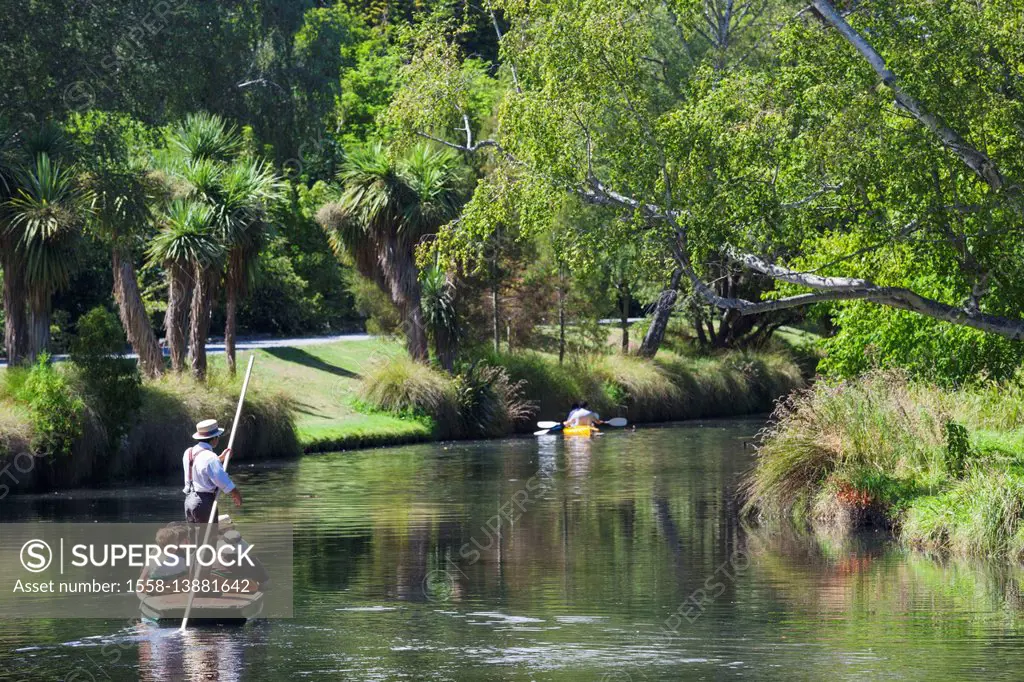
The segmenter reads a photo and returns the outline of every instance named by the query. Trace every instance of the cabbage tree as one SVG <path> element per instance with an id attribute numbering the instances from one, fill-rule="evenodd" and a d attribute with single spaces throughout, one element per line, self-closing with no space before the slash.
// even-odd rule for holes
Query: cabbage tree
<path id="1" fill-rule="evenodd" d="M 340 259 L 351 262 L 361 274 L 374 282 L 395 303 L 401 314 L 407 349 L 413 359 L 424 362 L 428 360 L 428 346 L 421 301 L 421 286 L 416 261 L 416 250 L 422 241 L 457 216 L 465 195 L 465 168 L 453 152 L 421 144 L 399 153 L 378 142 L 351 148 L 338 177 L 339 187 L 337 199 L 321 208 L 316 218 L 327 234 L 330 245 Z"/>
<path id="2" fill-rule="evenodd" d="M 47 349 L 50 337 L 50 320 L 52 297 L 56 291 L 67 287 L 79 263 L 77 248 L 89 208 L 89 195 L 78 183 L 73 170 L 51 160 L 47 152 L 35 154 L 34 164 L 17 172 L 17 188 L 6 205 L 14 255 L 23 265 L 23 284 L 28 303 L 28 358 L 32 360 Z M 5 273 L 5 278 L 12 277 L 12 273 Z"/>

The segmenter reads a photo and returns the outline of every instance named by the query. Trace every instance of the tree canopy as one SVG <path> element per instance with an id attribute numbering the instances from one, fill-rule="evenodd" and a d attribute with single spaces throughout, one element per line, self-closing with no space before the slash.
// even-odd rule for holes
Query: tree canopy
<path id="1" fill-rule="evenodd" d="M 473 60 L 459 48 L 459 25 L 424 30 L 416 40 L 389 115 L 407 131 L 474 154 L 487 154 L 496 168 L 478 188 L 458 229 L 484 232 L 502 221 L 501 208 L 513 203 L 520 215 L 550 216 L 565 196 L 607 209 L 632 224 L 633 238 L 666 254 L 664 277 L 677 266 L 691 291 L 729 316 L 774 313 L 800 306 L 858 299 L 1016 340 L 1024 338 L 1019 309 L 1022 256 L 1020 177 L 1022 168 L 1024 38 L 1013 2 L 932 2 L 928 0 L 876 0 L 840 7 L 827 0 L 808 5 L 754 0 L 521 2 L 510 0 L 493 5 L 502 13 L 501 66 L 493 80 L 505 86 L 491 118 L 474 110 L 467 67 Z M 727 271 L 744 271 L 769 282 L 749 297 L 715 286 Z M 868 305 L 844 309 L 843 318 L 874 314 Z M 593 222 L 599 240 L 609 221 Z"/>

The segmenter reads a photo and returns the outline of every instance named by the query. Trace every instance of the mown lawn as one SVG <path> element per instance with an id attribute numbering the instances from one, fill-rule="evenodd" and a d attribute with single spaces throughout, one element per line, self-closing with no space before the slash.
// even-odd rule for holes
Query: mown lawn
<path id="1" fill-rule="evenodd" d="M 429 437 L 431 430 L 428 424 L 385 414 L 360 412 L 356 404 L 356 395 L 359 379 L 374 363 L 403 351 L 399 343 L 383 339 L 372 339 L 299 347 L 286 347 L 257 350 L 252 385 L 264 390 L 280 391 L 294 399 L 296 426 L 300 442 L 306 451 L 372 445 L 376 443 L 419 440 Z M 223 355 L 210 355 L 210 366 L 222 371 L 225 360 Z M 239 352 L 238 368 L 244 367 L 250 352 Z"/>

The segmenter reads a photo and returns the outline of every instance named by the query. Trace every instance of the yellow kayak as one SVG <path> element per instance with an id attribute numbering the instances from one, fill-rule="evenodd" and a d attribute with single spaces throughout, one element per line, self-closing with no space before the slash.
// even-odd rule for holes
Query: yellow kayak
<path id="1" fill-rule="evenodd" d="M 595 434 L 600 433 L 598 428 L 587 425 L 578 425 L 576 426 L 569 426 L 562 429 L 561 433 L 565 436 L 583 436 L 588 437 Z"/>

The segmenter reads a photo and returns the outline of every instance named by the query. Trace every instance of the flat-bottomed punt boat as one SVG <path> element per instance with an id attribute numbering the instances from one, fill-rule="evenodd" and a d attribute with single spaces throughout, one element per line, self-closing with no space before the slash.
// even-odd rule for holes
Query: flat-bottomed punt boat
<path id="1" fill-rule="evenodd" d="M 197 596 L 193 601 L 189 622 L 212 624 L 243 624 L 248 619 L 257 617 L 262 611 L 264 596 L 262 592 L 223 594 L 215 596 Z M 187 592 L 159 595 L 140 595 L 140 610 L 144 619 L 161 623 L 180 622 L 184 616 L 188 598 Z"/>

